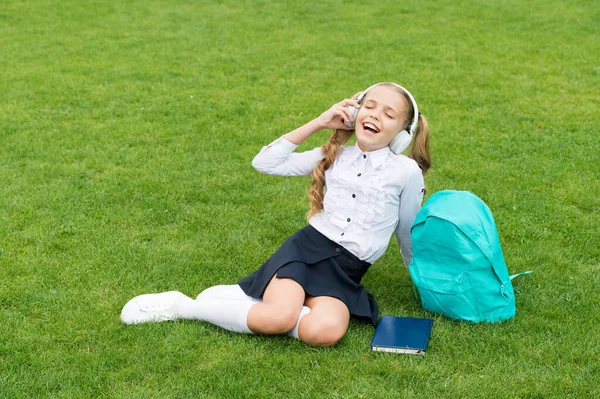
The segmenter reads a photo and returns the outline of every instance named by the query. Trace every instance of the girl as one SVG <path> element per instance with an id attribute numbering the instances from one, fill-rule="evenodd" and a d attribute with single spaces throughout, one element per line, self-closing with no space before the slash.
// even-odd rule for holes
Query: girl
<path id="1" fill-rule="evenodd" d="M 396 234 L 405 266 L 410 263 L 412 256 L 410 228 L 420 208 L 424 192 L 423 175 L 430 166 L 428 126 L 411 94 L 399 85 L 385 82 L 371 86 L 359 95 L 336 104 L 315 119 L 280 138 L 261 150 L 251 164 L 262 173 L 286 176 L 313 175 L 309 194 L 311 208 L 307 217 L 309 224 L 284 242 L 280 249 L 257 271 L 233 285 L 211 287 L 204 291 L 194 300 L 177 291 L 137 296 L 126 304 L 121 313 L 122 323 L 131 324 L 178 319 L 196 319 L 206 321 L 235 332 L 262 334 L 288 334 L 314 346 L 332 346 L 343 337 L 348 327 L 350 315 L 366 318 L 375 326 L 378 318 L 378 308 L 374 298 L 360 283 L 362 277 L 373 262 L 384 254 L 392 234 Z M 334 129 L 326 145 L 304 153 L 293 153 L 297 146 L 322 129 Z M 352 134 L 356 135 L 356 146 L 342 147 Z M 400 154 L 412 140 L 412 146 L 408 157 Z"/>

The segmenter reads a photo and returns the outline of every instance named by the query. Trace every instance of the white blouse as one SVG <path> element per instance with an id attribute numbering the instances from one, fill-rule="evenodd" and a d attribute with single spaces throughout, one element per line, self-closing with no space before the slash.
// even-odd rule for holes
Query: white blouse
<path id="1" fill-rule="evenodd" d="M 309 223 L 326 237 L 342 246 L 362 260 L 372 263 L 381 257 L 386 250 L 393 232 L 400 246 L 404 264 L 407 268 L 412 258 L 412 245 L 410 229 L 421 206 L 424 193 L 424 182 L 422 172 L 415 161 L 403 155 L 396 155 L 387 148 L 365 153 L 357 145 L 349 147 L 342 147 L 336 161 L 325 173 L 326 187 L 323 206 L 323 211 L 311 217 Z M 294 153 L 297 145 L 282 137 L 262 149 L 253 160 L 252 164 L 255 169 L 262 173 L 281 176 L 306 176 L 311 174 L 313 169 L 323 157 L 320 147 L 306 152 Z"/>

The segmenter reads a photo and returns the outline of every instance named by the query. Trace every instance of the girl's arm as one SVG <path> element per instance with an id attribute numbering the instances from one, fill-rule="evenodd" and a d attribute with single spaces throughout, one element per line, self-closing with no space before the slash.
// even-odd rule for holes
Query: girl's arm
<path id="1" fill-rule="evenodd" d="M 424 190 L 424 182 L 422 172 L 415 162 L 408 181 L 401 194 L 399 212 L 399 221 L 395 231 L 396 238 L 400 247 L 403 260 L 405 267 L 408 267 L 412 259 L 412 240 L 410 230 L 423 201 Z"/>
<path id="2" fill-rule="evenodd" d="M 348 99 L 334 105 L 317 118 L 298 128 L 286 134 L 268 146 L 262 148 L 252 162 L 253 167 L 261 173 L 283 176 L 295 176 L 310 175 L 317 164 L 324 157 L 320 148 L 316 148 L 310 151 L 299 153 L 294 153 L 296 147 L 318 131 L 326 129 L 349 129 L 344 123 L 344 119 L 352 120 L 352 113 L 347 109 L 349 105 L 360 106 L 355 100 Z"/>
<path id="3" fill-rule="evenodd" d="M 252 161 L 252 166 L 258 171 L 265 174 L 280 176 L 307 176 L 311 174 L 313 169 L 323 157 L 321 148 L 316 148 L 310 151 L 299 153 L 293 153 L 298 145 L 291 142 L 283 136 L 269 145 L 262 148 Z"/>

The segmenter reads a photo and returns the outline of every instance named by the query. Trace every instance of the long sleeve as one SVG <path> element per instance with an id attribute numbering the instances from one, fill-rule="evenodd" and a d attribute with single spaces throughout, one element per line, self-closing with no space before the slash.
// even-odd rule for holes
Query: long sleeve
<path id="1" fill-rule="evenodd" d="M 415 165 L 415 169 L 411 172 L 406 185 L 401 193 L 399 211 L 399 219 L 398 224 L 395 230 L 395 236 L 400 247 L 403 260 L 405 267 L 408 267 L 412 259 L 412 248 L 411 227 L 421 207 L 424 193 L 424 180 L 420 169 Z"/>
<path id="2" fill-rule="evenodd" d="M 293 153 L 297 146 L 283 137 L 281 137 L 269 145 L 262 148 L 252 161 L 252 166 L 258 171 L 265 174 L 281 176 L 306 176 L 310 175 L 317 164 L 323 157 L 323 155 L 320 147 L 314 149 L 310 151 L 299 153 Z"/>

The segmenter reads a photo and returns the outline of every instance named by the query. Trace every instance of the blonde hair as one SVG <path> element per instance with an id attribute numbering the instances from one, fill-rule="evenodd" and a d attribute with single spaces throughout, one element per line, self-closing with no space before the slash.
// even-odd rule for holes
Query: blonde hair
<path id="1" fill-rule="evenodd" d="M 311 176 L 311 184 L 308 190 L 308 194 L 311 208 L 307 214 L 307 219 L 322 211 L 323 207 L 325 180 L 325 171 L 329 169 L 336 159 L 339 153 L 341 146 L 347 142 L 354 133 L 354 130 L 345 130 L 338 129 L 334 130 L 327 143 L 321 147 L 324 157 L 313 170 Z M 428 124 L 424 116 L 419 113 L 418 126 L 414 133 L 412 144 L 408 156 L 414 160 L 425 174 L 431 165 L 431 159 L 429 149 L 429 129 Z M 403 90 L 396 86 L 391 84 L 384 83 L 380 85 L 391 88 L 403 96 L 406 106 L 405 117 L 402 126 L 407 127 L 412 120 L 414 113 L 414 109 L 411 101 L 408 95 Z M 360 92 L 353 96 L 353 100 L 359 97 Z"/>

